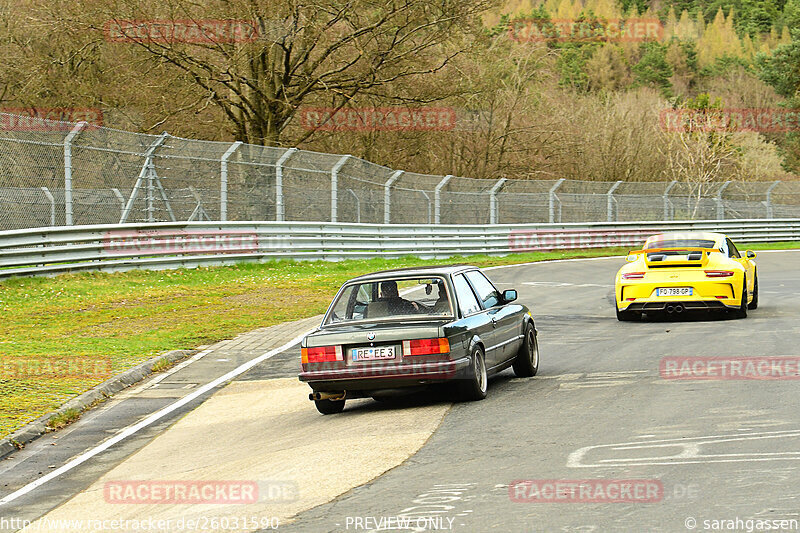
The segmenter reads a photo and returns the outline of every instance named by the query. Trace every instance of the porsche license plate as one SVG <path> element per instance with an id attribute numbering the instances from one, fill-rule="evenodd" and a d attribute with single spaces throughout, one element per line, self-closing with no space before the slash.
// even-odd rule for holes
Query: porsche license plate
<path id="1" fill-rule="evenodd" d="M 392 359 L 396 359 L 397 347 L 395 346 L 381 346 L 379 347 L 365 347 L 353 348 L 351 351 L 353 361 L 360 361 L 377 360 Z"/>
<path id="2" fill-rule="evenodd" d="M 690 287 L 679 287 L 675 288 L 657 288 L 657 296 L 691 296 L 693 293 L 693 289 Z"/>

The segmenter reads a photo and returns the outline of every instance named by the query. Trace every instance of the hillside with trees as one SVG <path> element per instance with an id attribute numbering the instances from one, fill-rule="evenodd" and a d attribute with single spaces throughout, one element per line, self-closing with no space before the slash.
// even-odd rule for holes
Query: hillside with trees
<path id="1" fill-rule="evenodd" d="M 800 170 L 798 122 L 791 128 L 671 128 L 664 125 L 665 111 L 689 111 L 712 117 L 731 109 L 791 110 L 800 107 L 800 0 L 773 1 L 623 0 L 532 0 L 440 2 L 330 1 L 256 3 L 237 0 L 196 3 L 179 0 L 166 4 L 129 0 L 39 3 L 28 0 L 0 5 L 1 42 L 6 61 L 0 71 L 0 106 L 6 109 L 95 108 L 102 110 L 104 126 L 211 140 L 233 140 L 355 155 L 390 167 L 425 173 L 491 178 L 656 181 L 677 179 L 687 181 L 793 179 Z M 109 38 L 109 25 L 141 20 L 252 20 L 259 37 L 235 42 L 190 42 L 166 39 Z M 448 109 L 455 121 L 447 128 L 338 128 L 311 126 L 303 118 L 307 109 L 360 110 L 377 108 Z M 657 38 L 630 39 L 604 35 L 521 38 L 522 33 L 556 27 L 567 19 L 595 29 L 638 20 L 658 22 Z"/>

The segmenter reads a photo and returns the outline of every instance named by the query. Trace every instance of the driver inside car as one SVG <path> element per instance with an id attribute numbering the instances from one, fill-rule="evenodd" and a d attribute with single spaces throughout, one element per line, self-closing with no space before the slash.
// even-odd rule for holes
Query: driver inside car
<path id="1" fill-rule="evenodd" d="M 388 303 L 388 309 L 389 313 L 394 315 L 415 314 L 420 311 L 419 305 L 415 302 L 411 302 L 400 297 L 396 281 L 385 281 L 380 283 L 380 298 Z"/>

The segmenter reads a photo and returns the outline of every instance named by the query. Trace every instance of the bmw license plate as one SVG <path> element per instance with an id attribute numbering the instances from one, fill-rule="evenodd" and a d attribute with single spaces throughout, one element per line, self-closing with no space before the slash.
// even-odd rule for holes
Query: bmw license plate
<path id="1" fill-rule="evenodd" d="M 693 289 L 690 287 L 680 287 L 676 288 L 657 288 L 657 296 L 691 296 L 693 293 Z"/>
<path id="2" fill-rule="evenodd" d="M 397 346 L 381 346 L 379 347 L 360 347 L 351 349 L 352 359 L 354 361 L 383 360 L 388 359 L 396 359 Z"/>

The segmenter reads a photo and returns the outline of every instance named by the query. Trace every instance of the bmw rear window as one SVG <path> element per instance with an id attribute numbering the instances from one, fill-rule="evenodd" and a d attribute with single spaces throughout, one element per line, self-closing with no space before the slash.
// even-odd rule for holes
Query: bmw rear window
<path id="1" fill-rule="evenodd" d="M 324 324 L 342 323 L 366 320 L 391 320 L 400 317 L 417 317 L 421 315 L 429 317 L 453 316 L 449 296 L 444 278 L 436 276 L 432 277 L 384 279 L 351 284 L 345 287 L 334 302 Z"/>

